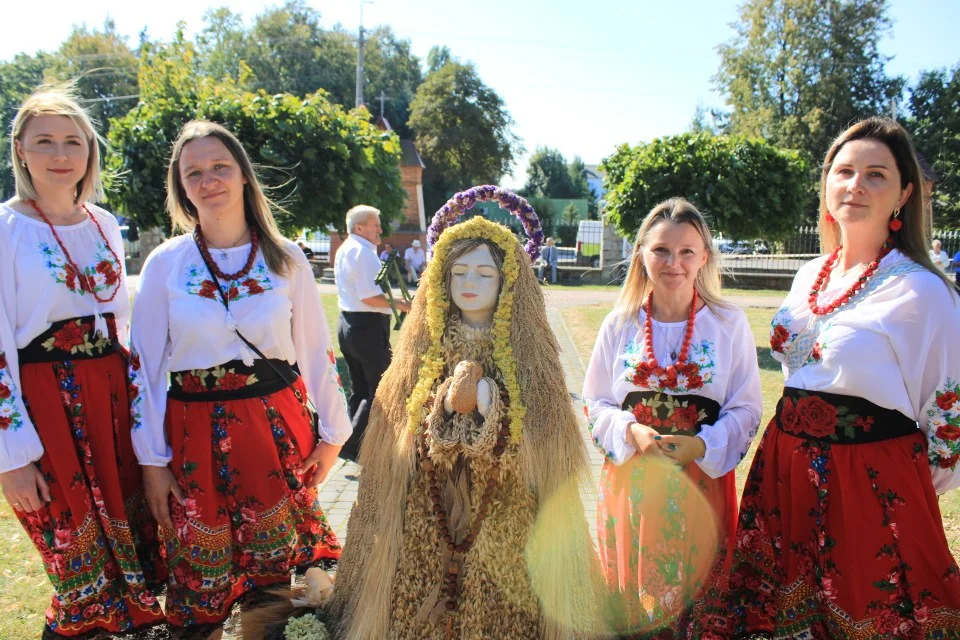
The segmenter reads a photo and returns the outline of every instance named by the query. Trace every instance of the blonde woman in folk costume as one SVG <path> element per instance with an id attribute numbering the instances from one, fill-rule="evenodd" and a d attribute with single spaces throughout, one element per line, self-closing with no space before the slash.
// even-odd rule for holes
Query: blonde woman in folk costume
<path id="1" fill-rule="evenodd" d="M 601 473 L 598 530 L 601 559 L 609 587 L 620 594 L 619 614 L 621 630 L 655 638 L 717 638 L 726 633 L 726 575 L 737 510 L 734 470 L 757 432 L 761 411 L 759 372 L 752 334 L 745 313 L 721 300 L 719 271 L 706 221 L 692 204 L 675 197 L 655 207 L 644 219 L 637 235 L 630 267 L 617 306 L 602 324 L 586 374 L 583 395 L 592 437 L 607 458 Z M 683 476 L 666 466 L 664 461 L 680 466 Z"/>
<path id="2" fill-rule="evenodd" d="M 127 352 L 120 344 L 127 338 L 129 315 L 120 229 L 113 215 L 91 203 L 102 196 L 97 135 L 89 118 L 66 88 L 46 88 L 28 97 L 14 119 L 11 140 L 17 196 L 0 206 L 0 482 L 4 495 L 39 552 L 56 593 L 46 614 L 45 637 L 75 636 L 99 630 L 116 633 L 159 623 L 164 618 L 152 590 L 164 579 L 156 542 L 156 526 L 146 506 L 131 441 L 127 393 Z"/>
<path id="3" fill-rule="evenodd" d="M 256 587 L 286 582 L 291 569 L 338 557 L 341 549 L 319 506 L 315 488 L 326 476 L 351 429 L 322 310 L 309 262 L 297 246 L 281 237 L 247 155 L 237 138 L 221 125 L 199 121 L 186 124 L 174 146 L 168 173 L 168 207 L 175 227 L 190 232 L 169 240 L 151 254 L 142 270 L 132 329 L 133 437 L 152 509 L 163 528 L 170 574 L 166 604 L 167 617 L 174 626 L 214 625 L 224 619 L 237 598 Z M 320 418 L 315 430 L 307 399 L 314 401 Z"/>
<path id="4" fill-rule="evenodd" d="M 784 303 L 772 321 L 771 353 L 782 363 L 786 387 L 754 460 L 742 497 L 732 582 L 737 589 L 735 608 L 741 637 L 882 638 L 960 637 L 960 573 L 947 545 L 936 495 L 960 485 L 960 340 L 960 304 L 951 284 L 928 257 L 920 170 L 908 135 L 895 121 L 873 118 L 854 124 L 837 138 L 825 157 L 821 183 L 820 214 L 821 248 L 830 254 L 802 266 Z"/>
<path id="5" fill-rule="evenodd" d="M 396 355 L 379 388 L 360 455 L 363 473 L 327 618 L 336 637 L 370 640 L 389 638 L 562 638 L 580 635 L 576 628 L 592 611 L 589 570 L 593 555 L 576 484 L 587 469 L 586 453 L 567 394 L 557 345 L 547 322 L 543 299 L 528 258 L 510 230 L 479 217 L 442 229 L 477 200 L 490 199 L 521 216 L 535 245 L 543 238 L 530 205 L 510 192 L 486 185 L 456 195 L 436 216 L 430 232 L 434 253 L 403 329 Z M 537 533 L 537 518 L 547 519 L 542 538 Z"/>

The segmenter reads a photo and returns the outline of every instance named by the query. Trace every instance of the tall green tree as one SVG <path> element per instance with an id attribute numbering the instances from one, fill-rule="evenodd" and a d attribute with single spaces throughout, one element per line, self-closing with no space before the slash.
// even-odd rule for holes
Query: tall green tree
<path id="1" fill-rule="evenodd" d="M 521 142 L 511 129 L 514 123 L 499 95 L 482 81 L 473 65 L 450 61 L 436 71 L 428 74 L 417 90 L 411 105 L 409 124 L 415 135 L 415 141 L 427 167 L 425 174 L 425 200 L 430 211 L 438 208 L 446 198 L 447 192 L 483 183 L 496 184 L 510 169 L 517 154 L 522 152 Z"/>
<path id="2" fill-rule="evenodd" d="M 646 214 L 659 203 L 673 196 L 684 196 L 711 217 L 711 228 L 734 238 L 780 238 L 791 232 L 802 219 L 807 193 L 809 166 L 798 151 L 779 149 L 764 141 L 736 136 L 716 136 L 706 133 L 686 133 L 634 146 L 622 145 L 600 165 L 606 173 L 607 218 L 617 226 L 622 235 L 633 238 Z"/>
<path id="3" fill-rule="evenodd" d="M 936 227 L 960 228 L 960 107 L 960 63 L 951 70 L 943 69 L 923 72 L 910 93 L 909 104 L 911 115 L 905 123 L 913 135 L 918 148 L 932 165 L 937 175 L 933 198 L 934 223 Z"/>
<path id="4" fill-rule="evenodd" d="M 224 124 L 236 134 L 261 172 L 261 179 L 273 197 L 281 202 L 287 214 L 277 218 L 282 228 L 289 231 L 302 227 L 343 226 L 344 212 L 361 201 L 379 207 L 387 220 L 400 217 L 405 196 L 399 170 L 400 146 L 395 134 L 381 132 L 369 122 L 367 110 L 349 112 L 329 102 L 321 92 L 301 98 L 293 95 L 246 91 L 231 81 L 215 81 L 196 72 L 194 45 L 184 40 L 181 30 L 171 45 L 146 51 L 140 64 L 141 103 L 111 127 L 108 165 L 114 177 L 109 198 L 114 210 L 137 219 L 142 226 L 168 225 L 164 210 L 166 168 L 171 147 L 183 124 L 192 119 L 207 119 Z"/>
<path id="5" fill-rule="evenodd" d="M 231 11 L 227 6 L 208 10 L 204 16 L 204 27 L 196 36 L 196 43 L 198 67 L 201 74 L 210 76 L 216 79 L 231 79 L 236 82 L 240 81 L 242 63 L 247 57 L 248 38 L 241 14 Z"/>
<path id="6" fill-rule="evenodd" d="M 110 125 L 110 119 L 122 116 L 137 103 L 138 87 L 138 58 L 117 31 L 113 20 L 107 19 L 101 29 L 89 29 L 85 26 L 74 27 L 72 32 L 52 56 L 45 72 L 45 80 L 52 82 L 69 80 L 75 82 L 76 91 L 84 106 L 97 123 L 100 133 L 106 135 Z"/>
<path id="7" fill-rule="evenodd" d="M 822 158 L 833 138 L 855 118 L 888 112 L 890 101 L 901 96 L 905 84 L 903 78 L 886 76 L 885 65 L 888 59 L 879 52 L 878 41 L 890 28 L 886 0 L 748 0 L 741 6 L 739 20 L 732 25 L 736 33 L 732 40 L 719 46 L 721 66 L 713 81 L 724 95 L 730 111 L 727 126 L 729 134 L 763 137 L 779 147 L 798 149 L 815 161 Z"/>
<path id="8" fill-rule="evenodd" d="M 23 100 L 39 86 L 43 83 L 44 72 L 49 63 L 49 54 L 39 53 L 33 56 L 21 53 L 16 55 L 11 61 L 0 63 L 0 115 L 2 122 L 0 129 L 0 198 L 5 200 L 12 196 L 15 188 L 10 151 L 10 141 L 9 137 L 12 121 Z"/>
<path id="9" fill-rule="evenodd" d="M 523 188 L 523 194 L 531 196 L 549 198 L 567 199 L 581 197 L 574 184 L 573 173 L 559 150 L 547 147 L 537 147 L 531 156 L 528 164 L 526 182 Z"/>

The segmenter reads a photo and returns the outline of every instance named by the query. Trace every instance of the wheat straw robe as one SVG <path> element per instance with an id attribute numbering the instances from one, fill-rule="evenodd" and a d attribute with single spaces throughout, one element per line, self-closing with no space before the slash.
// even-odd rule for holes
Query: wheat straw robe
<path id="1" fill-rule="evenodd" d="M 555 338 L 549 329 L 542 295 L 519 243 L 513 239 L 505 249 L 514 253 L 521 264 L 515 283 L 504 282 L 499 301 L 512 286 L 514 300 L 509 342 L 516 360 L 520 394 L 526 409 L 520 442 L 508 445 L 501 459 L 498 486 L 474 545 L 463 557 L 461 587 L 456 609 L 449 617 L 438 601 L 439 588 L 446 580 L 447 550 L 433 512 L 424 467 L 416 451 L 416 436 L 408 428 L 407 399 L 417 383 L 420 363 L 430 344 L 427 320 L 431 273 L 444 267 L 438 259 L 431 263 L 406 321 L 392 362 L 378 390 L 360 457 L 362 473 L 328 618 L 337 637 L 368 640 L 428 638 L 564 638 L 581 636 L 573 627 L 594 610 L 588 595 L 599 575 L 589 569 L 596 562 L 576 484 L 587 469 L 587 456 L 567 392 Z M 457 414 L 447 420 L 439 407 L 431 407 L 417 433 L 429 432 L 432 460 L 444 485 L 443 501 L 451 522 L 471 522 L 490 473 L 490 450 L 506 405 L 496 392 L 485 420 Z M 471 328 L 461 323 L 452 304 L 442 338 L 445 369 L 437 378 L 434 390 L 447 379 L 457 363 L 468 358 L 482 365 L 483 375 L 502 391 L 505 375 L 494 365 L 490 329 Z M 529 569 L 526 547 L 551 496 L 566 485 L 574 488 L 550 512 L 548 543 L 536 545 L 536 571 Z M 460 458 L 445 454 L 464 431 L 472 432 L 469 449 Z M 498 226 L 476 217 L 461 224 L 480 231 Z"/>

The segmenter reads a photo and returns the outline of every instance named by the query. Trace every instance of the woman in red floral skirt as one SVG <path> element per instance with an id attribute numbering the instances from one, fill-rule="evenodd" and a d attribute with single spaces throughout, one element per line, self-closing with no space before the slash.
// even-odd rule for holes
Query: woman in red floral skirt
<path id="1" fill-rule="evenodd" d="M 706 221 L 691 203 L 677 197 L 657 205 L 640 225 L 629 270 L 616 308 L 602 324 L 585 377 L 583 398 L 593 439 L 607 458 L 601 471 L 598 534 L 601 560 L 611 589 L 616 593 L 613 624 L 621 631 L 641 638 L 708 640 L 729 634 L 726 581 L 737 511 L 735 470 L 757 432 L 761 413 L 761 389 L 754 341 L 745 312 L 722 301 L 719 268 Z M 671 469 L 667 463 L 679 465 L 683 471 Z"/>
<path id="2" fill-rule="evenodd" d="M 46 614 L 45 637 L 76 636 L 91 631 L 124 632 L 161 622 L 163 616 L 152 590 L 163 581 L 155 524 L 147 509 L 131 441 L 127 388 L 127 355 L 119 340 L 126 337 L 129 312 L 120 229 L 113 215 L 87 202 L 100 197 L 98 138 L 87 115 L 65 89 L 51 87 L 27 98 L 14 120 L 11 140 L 17 196 L 0 206 L 0 483 L 4 495 L 39 551 L 56 593 Z"/>
<path id="3" fill-rule="evenodd" d="M 920 170 L 908 135 L 896 122 L 874 117 L 852 126 L 839 136 L 826 155 L 821 182 L 820 227 L 821 247 L 830 254 L 802 267 L 784 304 L 774 318 L 771 339 L 773 355 L 782 363 L 787 385 L 754 460 L 742 498 L 731 584 L 737 588 L 734 611 L 740 637 L 878 639 L 960 638 L 960 573 L 947 545 L 936 495 L 960 485 L 960 387 L 960 303 L 953 287 L 928 258 Z"/>
<path id="4" fill-rule="evenodd" d="M 338 557 L 341 549 L 317 501 L 316 486 L 323 480 L 352 431 L 311 266 L 297 246 L 281 237 L 249 158 L 235 136 L 222 126 L 207 122 L 188 122 L 174 146 L 168 172 L 168 207 L 175 228 L 190 232 L 167 241 L 150 255 L 141 274 L 132 327 L 133 442 L 143 470 L 151 509 L 162 526 L 169 570 L 166 612 L 171 625 L 188 626 L 220 623 L 240 595 L 256 587 L 288 581 L 291 569 Z M 315 426 L 307 398 L 314 400 L 320 418 Z"/>

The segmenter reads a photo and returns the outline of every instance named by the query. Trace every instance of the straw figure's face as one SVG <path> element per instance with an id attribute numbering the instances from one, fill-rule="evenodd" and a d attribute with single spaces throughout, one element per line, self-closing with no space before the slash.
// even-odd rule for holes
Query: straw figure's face
<path id="1" fill-rule="evenodd" d="M 497 304 L 502 277 L 500 268 L 495 262 L 488 245 L 484 244 L 453 260 L 450 270 L 450 294 L 452 303 L 460 310 L 462 316 L 468 323 L 478 326 L 490 326 Z"/>

